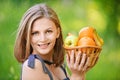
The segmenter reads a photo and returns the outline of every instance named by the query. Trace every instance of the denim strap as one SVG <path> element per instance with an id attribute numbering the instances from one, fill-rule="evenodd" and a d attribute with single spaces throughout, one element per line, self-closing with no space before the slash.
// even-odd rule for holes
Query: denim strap
<path id="1" fill-rule="evenodd" d="M 49 75 L 50 79 L 50 80 L 54 80 L 53 79 L 52 75 L 48 69 L 45 65 L 43 60 L 39 55 L 35 55 L 31 54 L 28 59 L 28 65 L 30 68 L 34 68 L 35 64 L 35 58 L 36 58 L 42 63 L 43 71 L 47 74 Z"/>

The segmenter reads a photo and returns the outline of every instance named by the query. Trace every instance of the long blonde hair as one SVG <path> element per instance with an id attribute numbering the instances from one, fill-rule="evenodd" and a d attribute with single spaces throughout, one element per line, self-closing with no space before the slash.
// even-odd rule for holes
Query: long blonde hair
<path id="1" fill-rule="evenodd" d="M 28 57 L 32 52 L 33 49 L 32 48 L 30 44 L 30 40 L 31 32 L 32 25 L 33 23 L 36 19 L 45 17 L 51 20 L 55 23 L 56 27 L 58 27 L 60 30 L 60 35 L 58 39 L 57 37 L 56 43 L 54 47 L 54 50 L 53 61 L 56 65 L 57 66 L 61 65 L 63 63 L 64 59 L 64 55 L 63 40 L 62 34 L 61 27 L 58 17 L 54 10 L 47 6 L 48 5 L 42 4 L 37 4 L 28 9 L 24 15 L 23 16 L 19 25 L 18 31 L 15 44 L 14 50 L 14 54 L 16 58 L 18 61 L 19 62 L 23 63 Z"/>

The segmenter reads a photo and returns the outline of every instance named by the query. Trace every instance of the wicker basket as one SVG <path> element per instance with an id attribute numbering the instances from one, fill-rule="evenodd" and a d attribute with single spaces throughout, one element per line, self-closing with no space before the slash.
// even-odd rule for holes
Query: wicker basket
<path id="1" fill-rule="evenodd" d="M 89 62 L 91 62 L 90 65 L 91 66 L 93 66 L 95 64 L 96 58 L 98 58 L 100 53 L 102 49 L 101 47 L 97 46 L 82 46 L 70 47 L 66 47 L 64 46 L 66 52 L 67 54 L 68 52 L 70 56 L 70 53 L 69 53 L 72 49 L 73 50 L 75 51 L 75 55 L 76 57 L 76 53 L 79 51 L 81 51 L 81 53 L 82 53 L 85 54 L 83 53 L 87 54 L 87 57 L 89 57 L 91 61 Z"/>

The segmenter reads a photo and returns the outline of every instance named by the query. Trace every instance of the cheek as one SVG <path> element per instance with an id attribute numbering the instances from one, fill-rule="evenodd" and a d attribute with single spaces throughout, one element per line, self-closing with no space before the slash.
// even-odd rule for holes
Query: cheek
<path id="1" fill-rule="evenodd" d="M 30 40 L 31 45 L 35 44 L 37 40 L 35 37 L 31 37 L 31 42 Z"/>
<path id="2" fill-rule="evenodd" d="M 34 42 L 33 42 L 32 38 L 30 42 L 30 43 L 33 48 L 33 46 Z"/>
<path id="3" fill-rule="evenodd" d="M 32 36 L 31 38 L 31 42 L 36 42 L 38 40 L 38 36 Z"/>
<path id="4" fill-rule="evenodd" d="M 57 38 L 57 34 L 53 34 L 49 36 L 49 39 L 53 41 L 56 41 Z"/>
<path id="5" fill-rule="evenodd" d="M 56 38 L 54 37 L 55 38 L 51 38 L 52 45 L 54 46 L 56 43 Z"/>
<path id="6" fill-rule="evenodd" d="M 51 35 L 50 37 L 49 35 L 49 41 L 53 44 L 51 45 L 55 45 L 56 41 L 56 39 L 57 39 L 55 35 Z"/>

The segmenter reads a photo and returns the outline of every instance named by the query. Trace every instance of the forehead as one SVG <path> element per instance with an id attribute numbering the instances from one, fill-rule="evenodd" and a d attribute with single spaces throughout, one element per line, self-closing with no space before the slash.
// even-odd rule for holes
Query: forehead
<path id="1" fill-rule="evenodd" d="M 34 21 L 32 26 L 32 30 L 36 30 L 41 29 L 39 30 L 44 30 L 49 28 L 56 29 L 56 27 L 55 23 L 51 20 L 47 18 L 40 18 Z"/>

